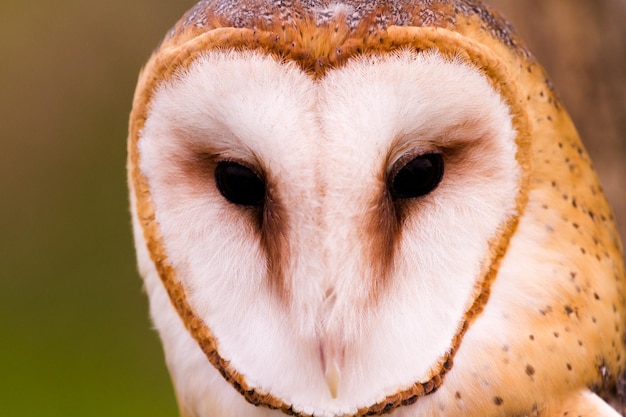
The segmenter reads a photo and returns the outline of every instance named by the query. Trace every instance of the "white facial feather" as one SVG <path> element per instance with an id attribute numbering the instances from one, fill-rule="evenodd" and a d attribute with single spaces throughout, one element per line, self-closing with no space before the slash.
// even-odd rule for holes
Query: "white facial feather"
<path id="1" fill-rule="evenodd" d="M 189 303 L 216 336 L 219 352 L 254 387 L 277 396 L 304 413 L 326 416 L 354 412 L 416 382 L 425 381 L 450 346 L 474 297 L 489 253 L 489 242 L 514 212 L 520 173 L 515 157 L 515 134 L 507 106 L 479 71 L 459 61 L 448 61 L 436 53 L 402 52 L 392 56 L 359 58 L 315 81 L 297 67 L 254 52 L 209 52 L 156 91 L 139 142 L 142 172 L 148 180 L 167 256 L 188 294 Z M 219 375 L 184 328 L 159 281 L 137 229 L 138 254 L 151 298 L 151 312 L 163 339 L 169 367 L 182 402 L 208 415 L 219 409 L 222 416 L 262 416 L 276 413 L 248 405 Z M 266 258 L 246 210 L 227 201 L 217 190 L 212 175 L 196 165 L 208 154 L 258 167 L 275 189 L 285 212 L 288 257 L 282 259 L 287 301 L 281 300 L 268 282 Z M 409 153 L 450 152 L 441 184 L 432 193 L 407 203 L 394 258 L 383 284 L 372 260 L 366 222 L 386 185 L 386 177 L 395 161 Z M 342 351 L 342 377 L 336 400 L 330 396 L 320 362 L 320 339 Z M 428 407 L 429 401 L 421 401 L 413 407 Z M 217 402 L 226 394 L 231 400 Z"/>

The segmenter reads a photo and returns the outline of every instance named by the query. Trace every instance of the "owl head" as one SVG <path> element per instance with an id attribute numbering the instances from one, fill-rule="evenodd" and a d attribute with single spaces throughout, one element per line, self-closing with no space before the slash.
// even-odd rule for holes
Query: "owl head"
<path id="1" fill-rule="evenodd" d="M 591 409 L 594 416 L 614 412 L 594 393 L 612 389 L 625 364 L 624 267 L 614 221 L 588 157 L 545 72 L 502 18 L 476 0 L 273 1 L 216 0 L 199 2 L 169 33 L 140 74 L 130 119 L 128 171 L 137 256 L 150 300 L 152 317 L 162 339 L 182 416 L 367 416 L 394 412 L 394 416 L 430 416 L 561 415 L 561 411 Z"/>

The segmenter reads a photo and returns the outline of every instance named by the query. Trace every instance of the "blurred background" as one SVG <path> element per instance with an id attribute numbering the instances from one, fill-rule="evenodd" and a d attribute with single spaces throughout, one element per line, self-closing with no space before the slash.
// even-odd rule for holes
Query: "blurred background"
<path id="1" fill-rule="evenodd" d="M 130 230 L 125 173 L 127 120 L 138 71 L 165 33 L 194 1 L 175 0 L 69 0 L 43 1 L 0 0 L 0 172 L 0 416 L 93 417 L 175 416 L 177 412 L 158 337 L 151 329 L 146 298 L 136 271 Z M 491 0 L 509 19 L 549 71 L 596 164 L 624 236 L 626 232 L 626 44 L 626 0 Z"/>

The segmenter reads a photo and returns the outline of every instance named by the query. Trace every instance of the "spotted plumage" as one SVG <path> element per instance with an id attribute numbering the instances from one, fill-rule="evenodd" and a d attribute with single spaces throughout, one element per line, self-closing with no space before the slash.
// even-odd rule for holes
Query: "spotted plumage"
<path id="1" fill-rule="evenodd" d="M 617 415 L 597 394 L 610 396 L 624 371 L 624 266 L 613 218 L 590 161 L 547 76 L 508 24 L 496 13 L 475 0 L 358 1 L 337 2 L 301 1 L 201 1 L 171 30 L 140 75 L 130 120 L 128 171 L 138 260 L 150 299 L 153 319 L 162 337 L 182 416 L 361 416 L 391 413 L 396 416 Z"/>

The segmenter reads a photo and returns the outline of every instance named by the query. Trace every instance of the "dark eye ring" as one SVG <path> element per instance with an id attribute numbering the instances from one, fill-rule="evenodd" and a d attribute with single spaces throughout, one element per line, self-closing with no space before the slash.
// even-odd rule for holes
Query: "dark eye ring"
<path id="1" fill-rule="evenodd" d="M 234 204 L 251 207 L 257 207 L 263 205 L 265 199 L 266 189 L 265 181 L 252 169 L 239 163 L 232 161 L 221 161 L 217 163 L 214 175 L 217 187 L 219 191 L 225 199 Z"/>
<path id="2" fill-rule="evenodd" d="M 397 167 L 394 167 L 391 171 L 392 174 L 388 182 L 388 189 L 391 196 L 394 200 L 415 198 L 423 196 L 434 190 L 442 180 L 444 171 L 444 163 L 442 155 L 438 153 L 427 153 L 414 157 L 407 161 L 403 157 L 396 163 Z"/>

